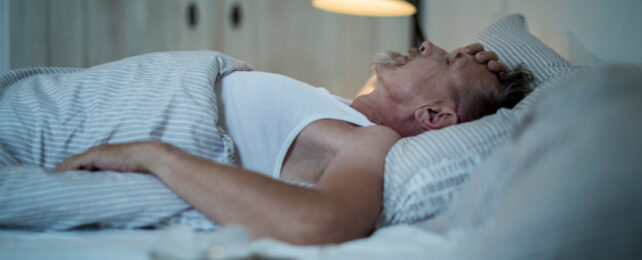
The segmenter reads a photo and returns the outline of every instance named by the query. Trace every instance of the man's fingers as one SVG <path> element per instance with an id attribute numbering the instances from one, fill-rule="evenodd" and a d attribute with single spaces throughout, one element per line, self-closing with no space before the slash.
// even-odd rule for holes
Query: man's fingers
<path id="1" fill-rule="evenodd" d="M 498 55 L 493 51 L 485 51 L 483 45 L 480 43 L 474 43 L 463 47 L 463 52 L 474 56 L 475 61 L 480 64 L 486 64 L 489 70 L 494 73 L 501 77 L 506 75 L 504 74 L 507 70 L 507 66 L 499 61 Z"/>
<path id="2" fill-rule="evenodd" d="M 65 171 L 83 169 L 87 168 L 91 168 L 90 164 L 91 160 L 90 159 L 86 153 L 82 153 L 84 154 L 78 154 L 68 158 L 54 168 L 55 173 L 56 172 L 61 172 Z"/>
<path id="3" fill-rule="evenodd" d="M 483 64 L 493 60 L 496 61 L 498 60 L 498 56 L 495 52 L 489 51 L 482 51 L 475 54 L 475 60 L 479 63 Z"/>
<path id="4" fill-rule="evenodd" d="M 63 172 L 71 169 L 71 165 L 69 161 L 68 163 L 68 160 L 66 160 L 56 166 L 54 169 L 54 172 Z"/>
<path id="5" fill-rule="evenodd" d="M 491 72 L 496 73 L 506 72 L 507 70 L 507 66 L 503 63 L 499 62 L 495 60 L 492 60 L 488 62 L 488 68 Z"/>
<path id="6" fill-rule="evenodd" d="M 464 52 L 471 55 L 475 55 L 474 54 L 484 50 L 484 48 L 482 44 L 480 43 L 474 43 L 464 47 Z"/>
<path id="7" fill-rule="evenodd" d="M 75 169 L 74 168 L 74 160 L 71 158 L 67 158 L 69 159 L 66 159 L 61 163 L 57 165 L 54 169 L 55 172 L 62 172 Z"/>

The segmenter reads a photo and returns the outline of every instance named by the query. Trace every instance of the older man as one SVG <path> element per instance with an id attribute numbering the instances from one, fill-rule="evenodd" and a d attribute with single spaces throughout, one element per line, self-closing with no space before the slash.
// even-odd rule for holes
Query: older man
<path id="1" fill-rule="evenodd" d="M 172 145 L 158 142 L 144 142 L 100 145 L 83 154 L 72 156 L 56 167 L 58 171 L 77 169 L 95 169 L 151 173 L 158 177 L 182 198 L 219 224 L 241 224 L 255 237 L 271 237 L 298 244 L 312 244 L 344 241 L 365 236 L 372 232 L 382 207 L 384 160 L 388 151 L 399 138 L 472 120 L 493 112 L 501 105 L 504 92 L 499 79 L 513 74 L 497 61 L 497 55 L 476 44 L 449 53 L 429 42 L 424 42 L 421 46 L 405 55 L 389 52 L 378 54 L 373 61 L 376 78 L 373 92 L 356 98 L 352 103 L 339 100 L 325 91 L 282 76 L 259 72 L 235 72 L 223 79 L 219 85 L 225 127 L 237 146 L 241 167 L 225 165 L 192 155 Z M 273 178 L 313 183 L 313 188 L 286 184 Z"/>

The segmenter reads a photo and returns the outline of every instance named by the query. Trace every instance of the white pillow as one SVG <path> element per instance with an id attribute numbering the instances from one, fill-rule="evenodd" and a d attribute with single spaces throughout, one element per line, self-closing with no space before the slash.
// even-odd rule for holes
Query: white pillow
<path id="1" fill-rule="evenodd" d="M 435 131 L 430 131 L 417 136 L 403 139 L 393 146 L 386 158 L 383 210 L 378 223 L 378 227 L 401 223 L 412 224 L 424 222 L 445 209 L 453 194 L 459 187 L 496 148 L 507 141 L 523 118 L 525 113 L 536 101 L 543 89 L 537 89 L 512 109 L 501 109 L 496 113 L 475 121 L 462 124 Z M 531 86 L 533 88 L 565 71 L 571 71 L 574 67 L 551 49 L 529 33 L 523 15 L 513 14 L 499 20 L 480 33 L 476 40 L 484 44 L 486 48 L 497 52 L 501 60 L 511 68 L 521 63 L 533 72 L 536 80 Z"/>

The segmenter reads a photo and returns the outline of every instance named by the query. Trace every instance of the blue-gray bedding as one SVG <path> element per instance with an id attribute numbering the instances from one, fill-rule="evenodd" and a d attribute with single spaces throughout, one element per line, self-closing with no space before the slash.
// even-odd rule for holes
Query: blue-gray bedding
<path id="1" fill-rule="evenodd" d="M 61 230 L 90 225 L 119 228 L 131 228 L 160 225 L 164 223 L 181 222 L 203 229 L 214 228 L 212 223 L 178 197 L 153 175 L 130 173 L 73 171 L 55 174 L 51 169 L 70 155 L 83 152 L 98 144 L 150 140 L 157 140 L 173 144 L 193 154 L 222 163 L 232 163 L 233 142 L 217 125 L 218 116 L 217 97 L 212 89 L 217 80 L 235 70 L 251 70 L 247 64 L 216 52 L 208 51 L 154 53 L 128 58 L 85 69 L 57 68 L 32 68 L 10 71 L 0 76 L 0 227 L 42 230 Z"/>

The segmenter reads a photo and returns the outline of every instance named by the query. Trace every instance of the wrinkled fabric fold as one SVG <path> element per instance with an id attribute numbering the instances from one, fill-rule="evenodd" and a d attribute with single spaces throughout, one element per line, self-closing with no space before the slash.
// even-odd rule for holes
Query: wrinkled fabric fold
<path id="1" fill-rule="evenodd" d="M 233 164 L 234 145 L 230 137 L 218 125 L 218 98 L 213 90 L 216 81 L 236 70 L 251 70 L 250 66 L 238 60 L 213 51 L 152 53 L 128 58 L 85 69 L 71 68 L 29 68 L 10 71 L 0 75 L 0 227 L 36 230 L 61 230 L 91 226 L 115 228 L 135 228 L 175 223 L 187 224 L 199 229 L 213 229 L 217 226 L 178 197 L 154 175 L 131 173 L 73 171 L 55 174 L 51 169 L 69 156 L 83 152 L 98 144 L 157 140 L 175 145 L 192 154 L 225 164 Z"/>

